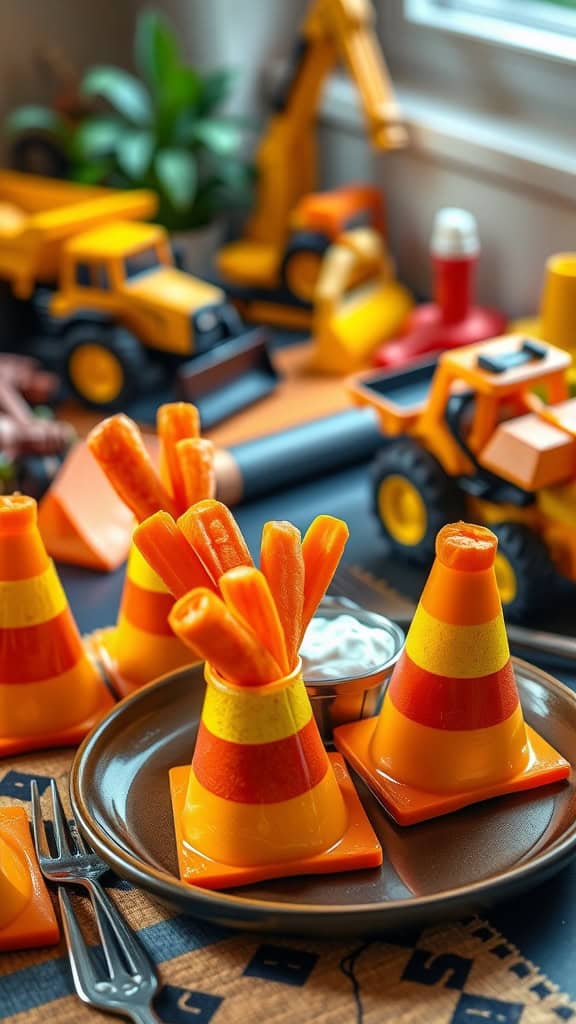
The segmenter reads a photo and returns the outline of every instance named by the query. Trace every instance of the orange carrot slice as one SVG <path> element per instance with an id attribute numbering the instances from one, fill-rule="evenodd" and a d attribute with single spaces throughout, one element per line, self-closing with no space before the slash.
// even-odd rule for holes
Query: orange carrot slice
<path id="1" fill-rule="evenodd" d="M 101 422 L 88 435 L 86 443 L 117 493 L 140 522 L 160 509 L 177 515 L 175 505 L 157 475 L 144 445 L 139 428 L 132 420 L 123 414 L 117 414 Z"/>
<path id="2" fill-rule="evenodd" d="M 302 544 L 302 551 L 305 569 L 304 604 L 303 612 L 302 633 L 304 633 L 331 581 L 341 558 L 349 535 L 348 527 L 344 521 L 327 515 L 320 515 L 313 521 L 305 535 Z"/>
<path id="3" fill-rule="evenodd" d="M 230 510 L 220 502 L 213 500 L 204 500 L 191 507 L 187 512 L 178 519 L 178 526 L 205 566 L 210 576 L 217 582 L 223 573 L 239 565 L 253 565 L 251 556 L 241 532 Z"/>
<path id="4" fill-rule="evenodd" d="M 281 677 L 282 673 L 269 651 L 262 647 L 254 633 L 237 620 L 221 599 L 210 591 L 199 588 L 180 598 L 173 607 L 169 617 L 169 622 L 176 635 L 194 651 L 196 655 L 209 663 L 226 680 L 235 684 L 248 686 L 263 685 Z"/>
<path id="5" fill-rule="evenodd" d="M 200 421 L 198 409 L 193 404 L 182 402 L 175 402 L 160 406 L 157 412 L 157 431 L 161 444 L 160 464 L 162 480 L 171 493 L 179 512 L 184 511 L 188 506 L 185 489 L 177 453 L 177 443 L 185 439 L 200 437 Z"/>
<path id="6" fill-rule="evenodd" d="M 134 543 L 149 564 L 177 599 L 196 587 L 202 587 L 216 591 L 216 587 L 197 555 L 186 541 L 173 519 L 168 513 L 161 511 L 151 516 L 137 527 L 133 536 Z"/>
<path id="7" fill-rule="evenodd" d="M 290 670 L 295 666 L 303 631 L 302 626 L 305 572 L 301 546 L 300 532 L 292 523 L 280 521 L 272 521 L 265 524 L 262 534 L 261 553 L 261 568 L 268 582 L 280 619 L 284 633 Z"/>
<path id="8" fill-rule="evenodd" d="M 194 439 L 180 440 L 176 446 L 176 454 L 184 492 L 184 509 L 204 499 L 213 499 L 216 491 L 216 482 L 214 462 L 214 446 L 212 442 L 206 439 Z"/>
<path id="9" fill-rule="evenodd" d="M 290 670 L 283 629 L 275 603 L 265 576 L 255 567 L 239 566 L 222 574 L 219 582 L 221 592 L 226 604 L 236 617 L 254 632 L 261 645 L 269 651 L 282 670 L 283 674 L 287 674 Z"/>

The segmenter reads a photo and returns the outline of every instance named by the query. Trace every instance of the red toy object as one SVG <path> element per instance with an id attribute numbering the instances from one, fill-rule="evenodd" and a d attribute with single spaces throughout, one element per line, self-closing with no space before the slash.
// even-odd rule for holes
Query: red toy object
<path id="1" fill-rule="evenodd" d="M 467 210 L 446 207 L 438 212 L 435 219 L 431 243 L 431 254 L 434 271 L 434 302 L 417 306 L 410 314 L 400 337 L 385 344 L 376 353 L 374 364 L 378 366 L 399 367 L 427 353 L 437 352 L 482 341 L 505 332 L 507 321 L 503 314 L 496 310 L 474 305 L 474 276 L 480 250 L 476 220 Z"/>

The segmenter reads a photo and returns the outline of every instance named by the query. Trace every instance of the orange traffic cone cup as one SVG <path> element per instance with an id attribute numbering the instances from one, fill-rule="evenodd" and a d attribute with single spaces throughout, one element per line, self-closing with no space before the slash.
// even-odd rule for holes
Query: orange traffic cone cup
<path id="1" fill-rule="evenodd" d="M 236 685 L 223 680 L 208 664 L 206 668 L 207 690 L 192 765 L 171 769 L 170 780 L 181 878 L 210 889 L 233 887 L 282 876 L 336 872 L 379 866 L 383 853 L 339 755 L 328 755 L 323 747 L 299 666 L 289 676 L 261 686 Z"/>
<path id="2" fill-rule="evenodd" d="M 14 495 L 0 499 L 0 757 L 32 749 L 63 745 L 74 745 L 82 739 L 113 702 L 96 665 L 86 653 L 54 565 L 48 557 L 37 526 L 37 503 L 29 497 Z"/>
<path id="3" fill-rule="evenodd" d="M 115 688 L 121 696 L 125 696 L 160 676 L 189 665 L 193 660 L 190 650 L 175 636 L 168 622 L 168 617 L 174 603 L 174 599 L 159 577 L 133 544 L 130 552 L 118 618 L 116 626 L 99 632 L 93 638 L 95 649 L 102 660 Z"/>
<path id="4" fill-rule="evenodd" d="M 26 814 L 23 808 L 17 807 L 0 808 L 0 950 L 19 949 L 54 944 L 58 941 L 59 931 L 52 905 L 35 858 Z"/>
<path id="5" fill-rule="evenodd" d="M 524 722 L 511 660 L 494 569 L 497 539 L 487 528 L 460 523 L 445 526 L 437 536 L 435 561 L 406 640 L 406 646 L 392 676 L 379 717 L 339 727 L 335 732 L 336 745 L 399 824 L 408 825 L 454 811 L 478 801 L 567 779 L 571 765 Z"/>

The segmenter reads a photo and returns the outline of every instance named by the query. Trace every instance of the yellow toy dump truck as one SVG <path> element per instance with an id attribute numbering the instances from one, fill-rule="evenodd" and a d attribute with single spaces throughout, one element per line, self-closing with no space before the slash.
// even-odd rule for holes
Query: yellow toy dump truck
<path id="1" fill-rule="evenodd" d="M 512 335 L 444 353 L 437 362 L 419 363 L 397 372 L 376 370 L 351 379 L 351 393 L 356 404 L 372 406 L 377 412 L 386 441 L 373 466 L 373 490 L 376 513 L 393 551 L 425 564 L 433 560 L 435 534 L 444 523 L 464 518 L 490 525 L 500 538 L 496 567 L 502 601 L 510 618 L 523 618 L 549 600 L 554 571 L 571 581 L 576 581 L 576 400 L 569 397 L 567 374 L 571 361 L 567 353 L 539 340 Z"/>
<path id="2" fill-rule="evenodd" d="M 191 276 L 174 266 L 170 242 L 163 228 L 144 221 L 156 212 L 156 196 L 147 191 L 117 192 L 11 172 L 0 171 L 0 278 L 32 317 L 28 316 L 24 349 L 64 376 L 72 392 L 87 404 L 105 410 L 119 408 L 149 384 L 158 382 L 160 364 L 180 364 L 194 356 L 209 353 L 224 342 L 240 340 L 242 348 L 263 346 L 263 334 L 245 331 L 240 317 L 221 289 Z"/>

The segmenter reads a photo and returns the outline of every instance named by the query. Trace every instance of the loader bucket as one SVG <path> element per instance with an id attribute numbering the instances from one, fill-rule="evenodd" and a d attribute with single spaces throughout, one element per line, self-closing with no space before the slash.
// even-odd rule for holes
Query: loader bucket
<path id="1" fill-rule="evenodd" d="M 276 388 L 279 378 L 273 364 L 269 350 L 270 336 L 267 331 L 261 328 L 245 331 L 239 338 L 224 342 L 212 350 L 181 365 L 177 370 L 176 387 L 180 397 L 195 404 L 199 409 L 203 429 L 209 429 L 219 423 L 270 394 Z"/>

